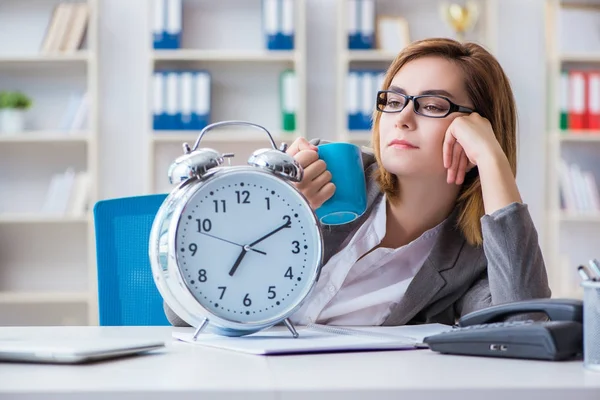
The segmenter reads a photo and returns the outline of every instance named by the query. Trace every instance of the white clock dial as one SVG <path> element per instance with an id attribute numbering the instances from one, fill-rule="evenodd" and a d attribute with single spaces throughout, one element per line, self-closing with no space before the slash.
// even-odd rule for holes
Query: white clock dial
<path id="1" fill-rule="evenodd" d="M 181 213 L 175 239 L 177 263 L 188 289 L 203 307 L 219 317 L 243 323 L 274 320 L 293 311 L 309 292 L 315 280 L 320 266 L 322 246 L 315 217 L 307 203 L 292 186 L 271 174 L 258 170 L 239 170 L 234 173 L 230 171 L 217 174 L 192 194 Z"/>

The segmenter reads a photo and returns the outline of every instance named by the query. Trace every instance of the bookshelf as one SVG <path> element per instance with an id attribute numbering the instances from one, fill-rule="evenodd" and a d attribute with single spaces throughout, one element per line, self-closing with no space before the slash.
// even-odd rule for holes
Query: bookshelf
<path id="1" fill-rule="evenodd" d="M 262 22 L 262 0 L 217 2 L 208 0 L 191 1 L 183 1 L 181 44 L 179 49 L 153 49 L 152 32 L 148 32 L 149 55 L 146 86 L 148 90 L 144 107 L 147 111 L 146 130 L 148 134 L 147 193 L 163 193 L 171 190 L 167 177 L 168 166 L 182 153 L 182 144 L 186 142 L 193 146 L 201 130 L 153 130 L 153 75 L 155 71 L 175 71 L 204 70 L 210 74 L 210 123 L 227 120 L 244 120 L 262 125 L 268 129 L 278 145 L 282 142 L 290 143 L 299 136 L 306 136 L 306 0 L 293 0 L 294 36 L 294 50 L 266 50 Z M 245 164 L 253 150 L 270 146 L 267 136 L 258 131 L 238 127 L 231 129 L 215 129 L 203 137 L 200 147 L 210 147 L 222 152 L 232 152 L 236 157 L 230 160 L 232 165 Z M 280 104 L 280 74 L 287 69 L 294 70 L 296 75 L 296 124 L 294 132 L 282 130 Z M 148 27 L 152 27 L 156 2 L 154 0 L 148 11 Z M 237 28 L 231 30 L 223 21 Z"/>
<path id="2" fill-rule="evenodd" d="M 600 163 L 598 163 L 600 152 L 600 129 L 574 129 L 570 126 L 565 127 L 560 125 L 560 115 L 565 106 L 571 107 L 571 97 L 566 97 L 563 101 L 565 80 L 561 76 L 561 71 L 600 71 L 600 44 L 595 33 L 600 19 L 600 1 L 581 1 L 547 0 L 545 17 L 546 35 L 548 101 L 547 138 L 545 146 L 546 154 L 547 219 L 545 259 L 548 267 L 551 284 L 555 297 L 581 297 L 583 292 L 579 285 L 580 280 L 576 272 L 576 265 L 585 264 L 591 258 L 600 257 L 598 253 L 597 237 L 600 232 L 600 210 L 594 207 L 590 209 L 568 209 L 565 190 L 575 189 L 582 194 L 582 185 L 575 183 L 582 181 L 573 178 L 572 168 L 566 173 L 560 167 L 561 159 L 570 166 L 577 165 L 582 171 L 590 173 L 597 182 L 600 177 Z M 593 192 L 599 192 L 595 183 L 582 195 L 577 195 L 578 198 L 590 198 Z"/>
<path id="3" fill-rule="evenodd" d="M 348 74 L 349 70 L 360 71 L 376 71 L 385 72 L 400 50 L 396 51 L 384 51 L 377 48 L 370 50 L 364 50 L 348 49 L 348 28 L 349 0 L 337 0 L 336 51 L 337 56 L 336 73 L 337 100 L 336 105 L 336 141 L 348 141 L 361 145 L 370 146 L 371 137 L 371 131 L 367 129 L 361 130 L 349 130 L 347 111 L 349 95 L 348 90 Z M 410 42 L 429 37 L 455 37 L 454 33 L 441 18 L 439 10 L 440 2 L 433 0 L 416 1 L 404 0 L 374 0 L 375 6 L 375 36 L 377 31 L 377 18 L 381 16 L 403 17 L 408 22 Z M 497 28 L 498 0 L 481 1 L 477 2 L 479 12 L 478 19 L 472 30 L 466 34 L 466 40 L 478 42 L 494 53 L 497 45 Z M 373 91 L 371 103 L 374 110 L 375 104 L 375 92 L 380 89 L 378 87 Z"/>
<path id="4" fill-rule="evenodd" d="M 64 48 L 58 51 L 42 52 L 44 40 L 49 31 L 54 12 L 61 0 L 4 0 L 0 17 L 0 90 L 20 90 L 33 99 L 33 106 L 26 113 L 26 130 L 15 134 L 0 134 L 0 191 L 5 194 L 0 201 L 0 325 L 85 325 L 97 323 L 96 274 L 94 229 L 91 212 L 44 212 L 43 208 L 46 201 L 53 176 L 63 173 L 68 167 L 77 172 L 87 172 L 89 178 L 87 193 L 90 205 L 97 197 L 97 177 L 98 165 L 97 148 L 98 36 L 97 32 L 99 0 L 83 0 L 67 2 L 87 5 L 87 24 L 81 45 L 76 49 Z M 74 129 L 73 125 L 63 125 L 69 106 L 77 106 L 72 94 L 87 92 L 89 103 L 85 112 L 87 123 L 85 127 Z"/>

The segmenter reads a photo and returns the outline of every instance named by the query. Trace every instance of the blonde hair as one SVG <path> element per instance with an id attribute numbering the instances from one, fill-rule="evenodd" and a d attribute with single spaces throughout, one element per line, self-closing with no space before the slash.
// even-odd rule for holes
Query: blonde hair
<path id="1" fill-rule="evenodd" d="M 438 56 L 453 62 L 463 70 L 467 93 L 478 113 L 490 121 L 496 137 L 508 160 L 514 177 L 516 174 L 516 138 L 517 116 L 514 98 L 509 80 L 495 57 L 482 47 L 474 43 L 460 43 L 451 39 L 433 38 L 414 42 L 401 51 L 387 70 L 382 89 L 388 89 L 393 78 L 406 63 L 419 58 L 429 56 Z M 483 240 L 480 219 L 485 214 L 480 180 L 476 167 L 466 176 L 455 205 L 459 208 L 457 224 L 467 241 L 473 245 L 481 245 Z M 375 174 L 375 178 L 381 189 L 392 202 L 399 198 L 399 188 L 396 176 L 385 170 L 381 161 L 379 126 L 381 112 L 375 111 L 373 115 L 373 128 L 372 139 L 375 154 L 379 167 Z"/>

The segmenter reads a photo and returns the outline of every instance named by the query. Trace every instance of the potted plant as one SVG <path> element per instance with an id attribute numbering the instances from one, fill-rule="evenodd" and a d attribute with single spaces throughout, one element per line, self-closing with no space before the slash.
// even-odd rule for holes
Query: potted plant
<path id="1" fill-rule="evenodd" d="M 0 133 L 8 134 L 12 134 L 20 132 L 24 130 L 24 112 L 31 107 L 32 102 L 30 98 L 21 92 L 17 91 L 0 91 Z"/>

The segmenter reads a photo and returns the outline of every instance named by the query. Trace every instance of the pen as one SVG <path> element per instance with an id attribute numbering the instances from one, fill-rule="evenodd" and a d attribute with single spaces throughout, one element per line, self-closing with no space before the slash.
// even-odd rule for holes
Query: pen
<path id="1" fill-rule="evenodd" d="M 597 259 L 590 259 L 589 262 L 590 269 L 594 272 L 596 280 L 600 279 L 600 267 L 599 263 Z"/>
<path id="2" fill-rule="evenodd" d="M 577 269 L 579 274 L 582 278 L 583 281 L 587 281 L 592 280 L 587 272 L 585 267 L 584 265 L 580 265 Z"/>

